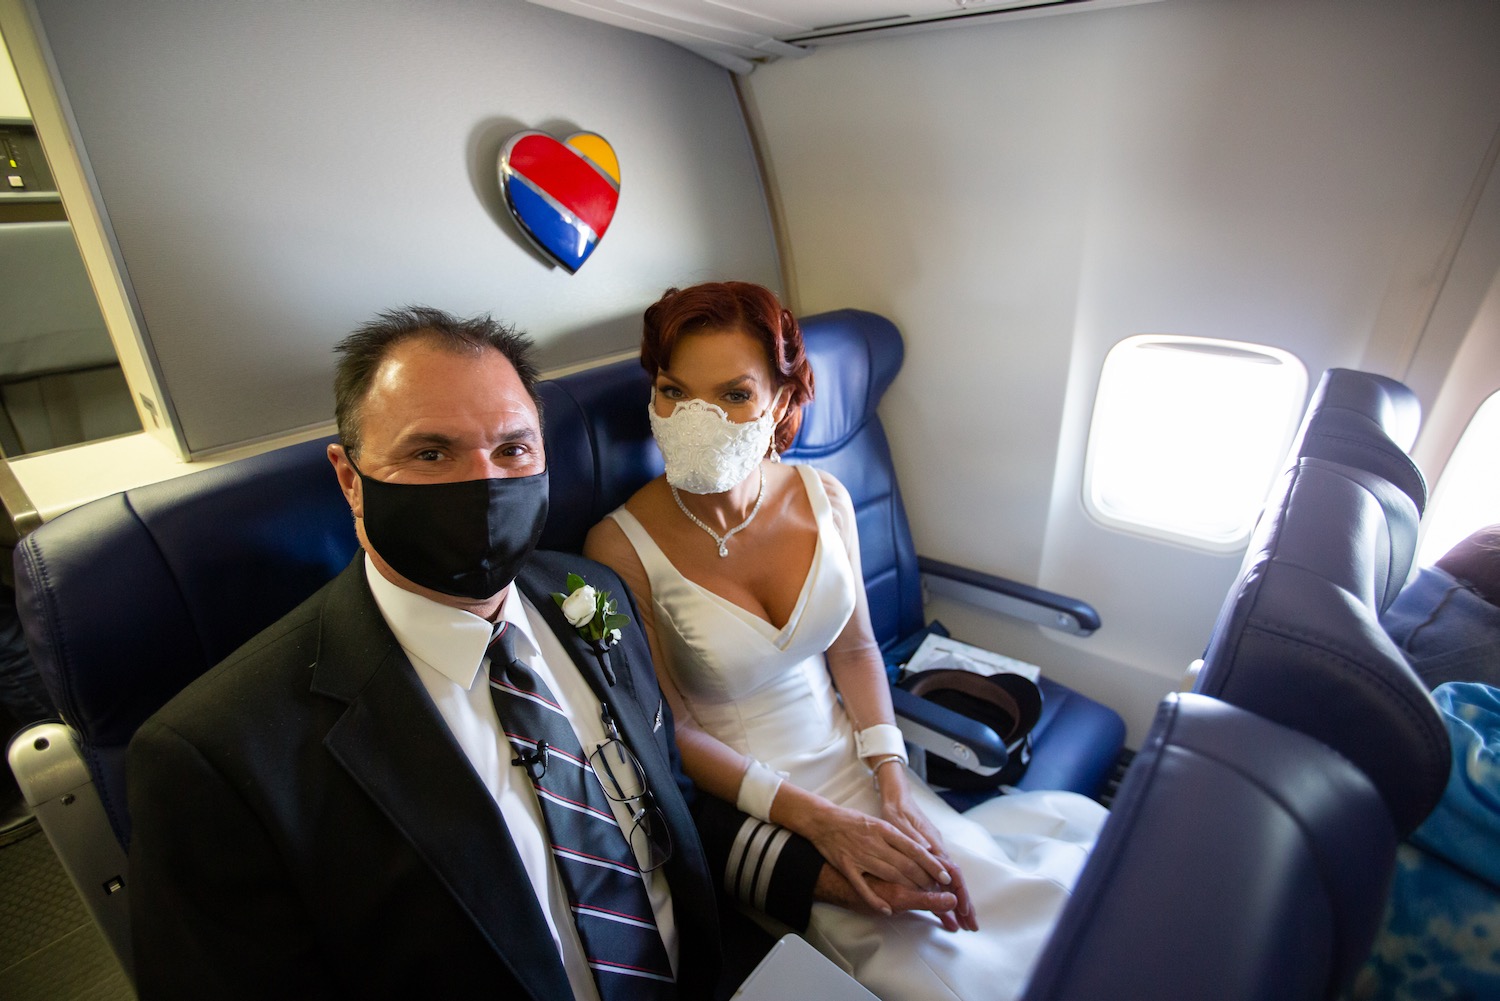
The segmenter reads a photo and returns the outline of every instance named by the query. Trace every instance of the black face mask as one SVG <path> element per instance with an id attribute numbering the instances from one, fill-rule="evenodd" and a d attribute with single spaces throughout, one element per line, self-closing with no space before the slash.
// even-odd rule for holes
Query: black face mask
<path id="1" fill-rule="evenodd" d="M 371 546 L 392 569 L 417 585 L 445 594 L 477 600 L 488 599 L 510 584 L 539 541 L 547 515 L 549 491 L 547 471 L 523 477 L 418 484 L 390 483 L 366 477 L 350 459 L 362 484 L 364 532 Z"/>

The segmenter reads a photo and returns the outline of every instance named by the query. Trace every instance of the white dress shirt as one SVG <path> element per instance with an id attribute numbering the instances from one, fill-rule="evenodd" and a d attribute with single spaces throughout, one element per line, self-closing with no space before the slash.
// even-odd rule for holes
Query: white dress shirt
<path id="1" fill-rule="evenodd" d="M 491 622 L 400 588 L 384 578 L 366 555 L 365 571 L 374 600 L 443 719 L 499 808 L 517 848 L 563 962 L 577 1001 L 598 1001 L 598 994 L 571 915 L 568 899 L 544 837 L 541 811 L 526 771 L 510 763 L 513 753 L 501 730 L 489 690 L 487 649 L 493 630 Z M 606 739 L 597 696 L 551 629 L 515 586 L 510 587 L 499 616 L 517 629 L 516 655 L 547 684 L 571 720 L 581 745 L 588 751 Z M 662 869 L 645 874 L 648 895 L 675 974 L 678 967 L 677 935 L 670 893 Z M 627 805 L 610 801 L 624 831 L 632 822 Z"/>

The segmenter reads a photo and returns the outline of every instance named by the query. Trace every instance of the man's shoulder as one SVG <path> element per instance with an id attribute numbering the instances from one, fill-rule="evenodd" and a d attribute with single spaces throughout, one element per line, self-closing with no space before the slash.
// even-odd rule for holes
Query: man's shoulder
<path id="1" fill-rule="evenodd" d="M 293 674 L 309 674 L 317 655 L 322 619 L 330 595 L 338 589 L 342 573 L 273 623 L 256 634 L 200 676 L 190 681 L 154 715 L 153 719 L 212 719 L 224 712 L 232 712 L 286 690 L 277 680 L 290 680 Z"/>
<path id="2" fill-rule="evenodd" d="M 550 550 L 535 550 L 522 573 L 530 583 L 540 588 L 566 594 L 566 579 L 569 574 L 576 574 L 598 590 L 621 585 L 618 576 L 608 566 L 576 553 Z"/>

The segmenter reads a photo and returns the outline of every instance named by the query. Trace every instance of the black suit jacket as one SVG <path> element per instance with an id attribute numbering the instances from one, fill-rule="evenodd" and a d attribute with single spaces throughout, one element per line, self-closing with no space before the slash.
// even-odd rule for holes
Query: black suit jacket
<path id="1" fill-rule="evenodd" d="M 187 688 L 142 726 L 129 749 L 128 778 L 133 834 L 130 855 L 132 925 L 141 998 L 463 997 L 561 999 L 571 997 L 566 975 L 502 816 L 420 683 L 369 593 L 362 554 L 335 580 Z M 628 591 L 608 569 L 577 556 L 538 552 L 516 582 L 545 617 L 599 696 L 609 698 L 624 738 L 639 758 L 673 835 L 674 853 L 666 868 L 679 930 L 679 981 L 683 999 L 711 997 L 719 969 L 720 941 L 715 889 L 748 863 L 774 865 L 773 894 L 762 906 L 797 927 L 804 926 L 821 857 L 797 838 L 774 859 L 749 859 L 739 850 L 757 823 L 711 797 L 697 797 L 680 770 L 669 711 L 657 688 L 645 639 L 633 624 L 610 654 L 617 681 L 611 689 L 595 657 L 550 598 L 572 570 L 618 598 L 635 621 Z"/>

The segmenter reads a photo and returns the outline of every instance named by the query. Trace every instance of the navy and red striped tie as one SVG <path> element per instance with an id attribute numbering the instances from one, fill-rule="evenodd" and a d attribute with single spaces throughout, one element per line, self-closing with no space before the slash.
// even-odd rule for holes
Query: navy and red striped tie
<path id="1" fill-rule="evenodd" d="M 602 1001 L 653 1001 L 677 998 L 675 980 L 636 858 L 570 722 L 543 681 L 515 655 L 514 628 L 503 622 L 489 646 L 491 695 L 502 727 L 531 779 L 542 812 L 553 857 L 570 901 L 578 933 Z"/>

